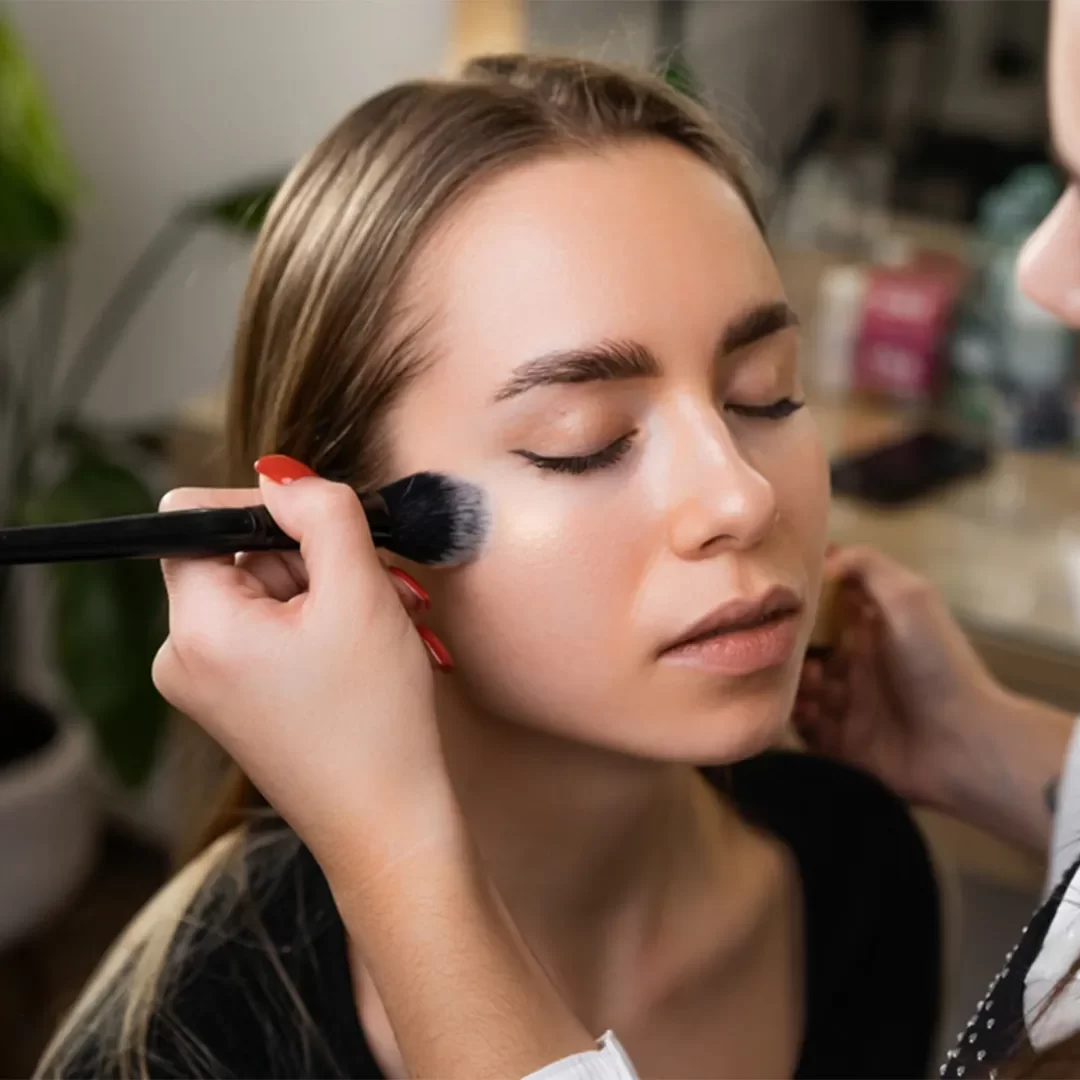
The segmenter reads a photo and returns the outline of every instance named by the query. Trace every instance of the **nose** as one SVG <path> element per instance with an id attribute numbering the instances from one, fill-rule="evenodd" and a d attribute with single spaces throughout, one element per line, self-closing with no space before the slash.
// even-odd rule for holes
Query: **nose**
<path id="1" fill-rule="evenodd" d="M 760 544 L 776 523 L 778 512 L 775 490 L 769 480 L 745 457 L 722 417 L 714 413 L 707 417 L 694 417 L 694 423 L 681 425 L 683 438 L 675 449 L 671 470 L 669 494 L 669 542 L 672 550 L 681 557 L 689 559 L 707 557 L 723 550 L 748 550 Z"/>
<path id="2" fill-rule="evenodd" d="M 1017 277 L 1021 289 L 1029 299 L 1071 327 L 1080 328 L 1080 198 L 1074 188 L 1069 188 L 1045 220 L 1026 242 L 1017 263 Z"/>

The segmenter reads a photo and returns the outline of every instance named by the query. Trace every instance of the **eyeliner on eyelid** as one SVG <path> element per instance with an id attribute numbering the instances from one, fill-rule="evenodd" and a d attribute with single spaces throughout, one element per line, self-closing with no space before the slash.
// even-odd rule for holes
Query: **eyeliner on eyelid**
<path id="1" fill-rule="evenodd" d="M 630 449 L 637 432 L 636 430 L 626 434 L 598 451 L 584 455 L 546 456 L 523 449 L 512 451 L 535 467 L 548 472 L 569 475 L 580 475 L 617 465 Z M 723 408 L 747 419 L 771 422 L 783 421 L 803 407 L 805 402 L 785 397 L 764 405 L 743 405 L 727 402 Z"/>

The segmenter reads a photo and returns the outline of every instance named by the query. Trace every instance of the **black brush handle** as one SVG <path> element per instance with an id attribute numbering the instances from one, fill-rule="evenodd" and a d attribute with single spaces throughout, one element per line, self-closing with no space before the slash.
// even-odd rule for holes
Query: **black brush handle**
<path id="1" fill-rule="evenodd" d="M 33 564 L 137 558 L 191 557 L 248 552 L 298 549 L 300 545 L 277 526 L 264 505 L 241 508 L 193 509 L 79 522 L 0 529 L 0 565 Z M 383 501 L 377 496 L 361 500 L 376 546 L 387 546 L 392 538 L 391 523 Z"/>

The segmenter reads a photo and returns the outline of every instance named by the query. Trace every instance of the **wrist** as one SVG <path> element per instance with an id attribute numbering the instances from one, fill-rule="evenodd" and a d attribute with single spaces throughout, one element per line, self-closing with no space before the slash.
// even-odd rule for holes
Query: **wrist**
<path id="1" fill-rule="evenodd" d="M 422 878 L 430 867 L 467 866 L 470 856 L 470 843 L 457 800 L 448 785 L 438 785 L 409 800 L 380 802 L 377 810 L 350 817 L 342 815 L 332 829 L 326 829 L 320 845 L 311 845 L 344 916 L 348 909 L 366 907 L 368 895 L 408 889 L 414 878 Z"/>
<path id="2" fill-rule="evenodd" d="M 966 735 L 955 742 L 949 753 L 944 754 L 942 796 L 936 808 L 1042 854 L 1048 844 L 1053 813 L 1046 797 L 1047 787 L 1060 776 L 1075 718 L 1064 710 L 1012 692 L 994 683 L 968 706 L 971 711 L 965 722 Z"/>

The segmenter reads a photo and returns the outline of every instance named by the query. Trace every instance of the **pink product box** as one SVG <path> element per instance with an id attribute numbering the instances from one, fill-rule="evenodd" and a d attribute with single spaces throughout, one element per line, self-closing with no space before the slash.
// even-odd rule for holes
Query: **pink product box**
<path id="1" fill-rule="evenodd" d="M 935 394 L 944 370 L 953 316 L 964 284 L 964 275 L 961 265 L 935 259 L 931 262 L 918 262 L 908 267 L 871 269 L 853 364 L 853 384 L 856 391 L 905 400 L 923 400 Z"/>

